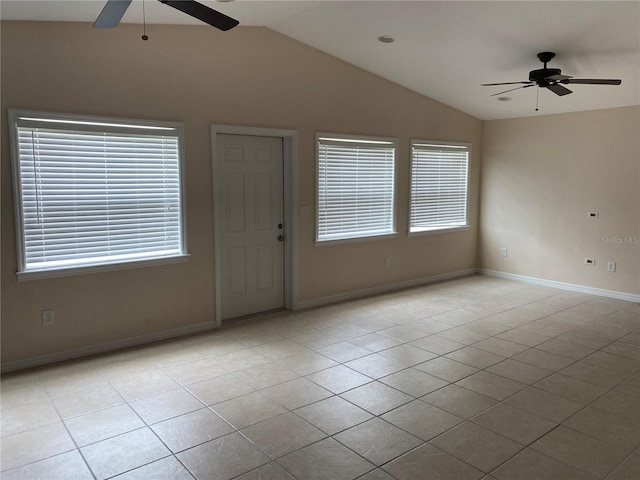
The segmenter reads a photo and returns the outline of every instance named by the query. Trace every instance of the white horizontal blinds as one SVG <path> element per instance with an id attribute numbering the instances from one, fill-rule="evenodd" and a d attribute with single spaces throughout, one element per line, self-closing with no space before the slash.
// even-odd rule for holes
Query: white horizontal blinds
<path id="1" fill-rule="evenodd" d="M 87 124 L 18 119 L 17 123 L 20 193 L 22 211 L 24 271 L 41 270 L 111 263 L 176 255 L 182 253 L 180 158 L 178 130 Z"/>
<path id="2" fill-rule="evenodd" d="M 318 141 L 318 214 L 317 237 L 318 241 L 336 240 L 389 234 L 394 232 L 394 171 L 395 143 L 390 141 L 362 141 L 347 139 L 320 137 Z"/>
<path id="3" fill-rule="evenodd" d="M 415 143 L 412 146 L 411 210 L 410 215 L 410 231 L 418 231 L 467 225 L 467 194 L 469 147 L 453 145 L 438 145 Z"/>

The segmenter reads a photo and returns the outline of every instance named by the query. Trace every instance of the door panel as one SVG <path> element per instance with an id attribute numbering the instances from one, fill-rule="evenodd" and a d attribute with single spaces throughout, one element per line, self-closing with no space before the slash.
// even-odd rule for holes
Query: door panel
<path id="1" fill-rule="evenodd" d="M 227 272 L 228 294 L 229 297 L 242 297 L 246 295 L 247 286 L 246 277 L 246 251 L 244 247 L 228 248 L 227 251 Z"/>
<path id="2" fill-rule="evenodd" d="M 284 243 L 277 238 L 284 233 L 281 227 L 284 221 L 283 206 L 283 157 L 282 138 L 219 134 L 216 138 L 217 145 L 218 177 L 215 182 L 216 188 L 223 188 L 224 192 L 220 197 L 225 204 L 221 210 L 227 214 L 216 220 L 223 223 L 217 226 L 221 232 L 221 266 L 223 285 L 218 285 L 222 290 L 222 320 L 284 307 Z"/>
<path id="3" fill-rule="evenodd" d="M 244 176 L 237 174 L 231 174 L 226 176 L 225 188 L 226 220 L 225 231 L 228 233 L 240 233 L 245 232 L 245 199 Z"/>
<path id="4" fill-rule="evenodd" d="M 256 256 L 257 260 L 256 263 L 257 269 L 256 273 L 257 283 L 257 290 L 263 292 L 274 289 L 273 275 L 274 265 L 274 258 L 273 245 L 269 244 L 264 245 L 258 245 L 256 249 Z"/>
<path id="5" fill-rule="evenodd" d="M 273 199 L 273 179 L 271 175 L 257 175 L 255 179 L 255 196 L 256 200 L 255 211 L 255 226 L 256 230 L 269 230 L 273 228 L 272 197 Z"/>

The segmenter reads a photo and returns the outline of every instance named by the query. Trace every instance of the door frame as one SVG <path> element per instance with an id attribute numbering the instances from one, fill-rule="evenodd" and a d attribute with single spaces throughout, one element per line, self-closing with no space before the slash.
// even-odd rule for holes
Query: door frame
<path id="1" fill-rule="evenodd" d="M 219 220 L 224 214 L 221 189 L 216 186 L 220 168 L 217 156 L 217 134 L 231 134 L 283 138 L 283 178 L 284 220 L 285 224 L 284 233 L 286 240 L 284 244 L 284 307 L 292 310 L 296 308 L 298 295 L 298 241 L 297 236 L 298 226 L 296 213 L 298 209 L 297 180 L 297 154 L 298 132 L 294 130 L 217 124 L 211 124 L 211 149 L 213 180 L 213 191 L 214 265 L 215 278 L 214 282 L 215 296 L 215 320 L 218 328 L 222 323 L 222 288 L 217 288 L 222 285 L 221 257 L 222 233 Z"/>

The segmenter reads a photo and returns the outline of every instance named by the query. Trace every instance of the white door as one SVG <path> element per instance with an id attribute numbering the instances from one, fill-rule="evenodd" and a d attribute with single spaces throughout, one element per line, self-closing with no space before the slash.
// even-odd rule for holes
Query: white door
<path id="1" fill-rule="evenodd" d="M 215 209 L 222 214 L 217 217 L 219 231 L 221 271 L 220 277 L 222 293 L 222 320 L 284 307 L 283 148 L 283 138 L 273 137 L 218 134 L 216 140 L 217 147 L 218 177 L 214 184 L 221 194 L 216 197 L 223 203 Z"/>

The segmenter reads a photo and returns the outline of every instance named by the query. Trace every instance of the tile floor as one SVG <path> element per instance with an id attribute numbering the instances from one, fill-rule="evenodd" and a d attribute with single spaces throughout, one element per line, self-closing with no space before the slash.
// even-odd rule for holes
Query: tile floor
<path id="1" fill-rule="evenodd" d="M 220 330 L 4 376 L 2 380 L 2 437 L 1 466 L 3 479 L 255 479 L 381 480 L 385 479 L 630 480 L 640 478 L 640 304 L 479 276 L 447 282 L 300 312 L 284 312 L 232 323 Z"/>

